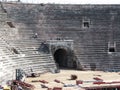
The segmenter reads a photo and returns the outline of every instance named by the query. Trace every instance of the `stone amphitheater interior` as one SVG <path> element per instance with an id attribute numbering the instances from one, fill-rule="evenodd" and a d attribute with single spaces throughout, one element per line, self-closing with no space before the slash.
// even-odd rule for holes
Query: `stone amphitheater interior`
<path id="1" fill-rule="evenodd" d="M 120 90 L 120 29 L 120 5 L 101 5 L 103 4 L 98 5 L 92 4 L 77 5 L 71 4 L 73 5 L 67 4 L 32 4 L 17 2 L 0 2 L 0 90 Z"/>

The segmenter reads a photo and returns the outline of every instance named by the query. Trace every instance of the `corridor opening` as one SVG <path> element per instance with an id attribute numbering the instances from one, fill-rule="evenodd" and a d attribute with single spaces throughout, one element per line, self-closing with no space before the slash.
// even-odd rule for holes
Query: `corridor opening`
<path id="1" fill-rule="evenodd" d="M 60 68 L 65 68 L 69 66 L 67 64 L 68 60 L 67 54 L 68 54 L 66 50 L 64 49 L 60 49 L 56 50 L 54 54 L 54 58 L 55 62 L 59 65 Z"/>

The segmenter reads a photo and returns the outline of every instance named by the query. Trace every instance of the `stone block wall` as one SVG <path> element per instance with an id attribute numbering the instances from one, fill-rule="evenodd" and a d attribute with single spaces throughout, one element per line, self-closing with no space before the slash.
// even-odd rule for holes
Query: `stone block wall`
<path id="1" fill-rule="evenodd" d="M 80 64 L 83 70 L 120 70 L 119 64 L 120 62 L 120 54 L 119 56 L 120 48 L 120 38 L 119 36 L 120 30 L 119 31 L 120 26 L 120 13 L 119 8 L 120 10 L 120 5 L 74 5 L 44 4 L 45 5 L 37 4 L 38 5 L 30 4 L 22 4 L 24 3 L 14 4 L 8 3 L 3 5 L 7 11 L 8 15 L 8 17 L 11 19 L 18 25 L 19 31 L 20 32 L 25 29 L 27 29 L 32 32 L 38 34 L 38 41 L 55 40 L 58 38 L 65 40 L 73 40 L 74 42 L 74 51 L 73 51 L 76 57 L 76 62 Z M 25 27 L 19 28 L 22 27 L 18 24 L 22 23 Z M 23 37 L 28 39 L 27 35 Z M 111 48 L 115 49 L 111 51 L 110 48 Z M 20 34 L 23 35 L 23 33 Z"/>

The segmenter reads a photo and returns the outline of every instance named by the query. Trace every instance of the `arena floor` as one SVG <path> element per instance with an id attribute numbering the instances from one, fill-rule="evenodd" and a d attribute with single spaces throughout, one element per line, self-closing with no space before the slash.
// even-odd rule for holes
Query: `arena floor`
<path id="1" fill-rule="evenodd" d="M 81 84 L 82 87 L 87 86 L 93 86 L 93 82 L 96 80 L 92 79 L 96 77 L 103 79 L 104 83 L 105 82 L 120 81 L 120 72 L 110 72 L 94 71 L 85 71 L 69 70 L 61 70 L 60 73 L 53 74 L 51 73 L 47 73 L 40 75 L 40 77 L 33 78 L 29 77 L 30 78 L 26 78 L 26 82 L 27 82 L 35 86 L 36 87 L 35 90 L 48 90 L 47 88 L 43 88 L 42 89 L 41 84 L 46 86 L 50 88 L 56 87 L 60 87 L 64 88 L 61 90 L 78 90 L 81 88 L 78 86 L 76 86 L 76 80 L 70 80 L 72 74 L 73 76 L 73 74 L 77 75 L 78 79 L 77 77 L 77 80 L 82 80 L 83 82 L 83 84 Z M 47 84 L 44 84 L 40 82 L 33 82 L 31 81 L 36 81 L 39 80 L 44 80 L 48 82 Z M 62 83 L 58 83 L 54 81 L 55 79 L 61 81 Z M 72 86 L 64 87 L 64 85 L 65 85 L 74 85 L 71 87 Z M 65 84 L 62 84 L 63 82 Z"/>

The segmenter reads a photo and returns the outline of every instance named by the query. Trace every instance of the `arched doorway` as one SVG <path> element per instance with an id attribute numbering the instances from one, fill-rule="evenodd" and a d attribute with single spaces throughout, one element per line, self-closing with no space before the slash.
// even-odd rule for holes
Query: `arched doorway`
<path id="1" fill-rule="evenodd" d="M 68 67 L 67 62 L 68 62 L 67 51 L 64 49 L 59 49 L 55 51 L 54 55 L 54 59 L 59 66 L 60 67 L 64 68 Z"/>

